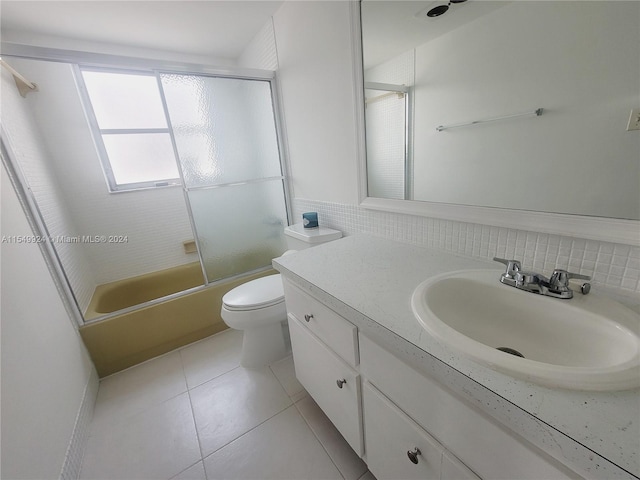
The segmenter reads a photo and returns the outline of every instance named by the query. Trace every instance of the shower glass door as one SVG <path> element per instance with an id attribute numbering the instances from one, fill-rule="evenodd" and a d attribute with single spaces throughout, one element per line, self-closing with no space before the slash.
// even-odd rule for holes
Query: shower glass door
<path id="1" fill-rule="evenodd" d="M 271 80 L 205 76 L 161 73 L 160 78 L 181 171 L 184 191 L 191 213 L 195 235 L 208 283 L 272 265 L 271 259 L 281 254 L 287 246 L 282 232 L 288 223 L 284 179 L 273 104 L 272 85 Z"/>

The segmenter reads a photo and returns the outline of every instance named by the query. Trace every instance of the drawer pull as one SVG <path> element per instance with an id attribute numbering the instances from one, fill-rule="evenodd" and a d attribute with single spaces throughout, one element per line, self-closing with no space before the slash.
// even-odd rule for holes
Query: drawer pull
<path id="1" fill-rule="evenodd" d="M 416 464 L 420 463 L 419 462 L 418 456 L 422 454 L 421 453 L 420 450 L 416 447 L 415 446 L 414 450 L 409 450 L 407 453 L 408 457 L 412 463 Z"/>
<path id="2" fill-rule="evenodd" d="M 346 379 L 340 379 L 336 381 L 338 388 L 342 389 L 344 384 L 348 383 L 347 382 Z"/>
<path id="3" fill-rule="evenodd" d="M 306 322 L 310 322 L 311 319 L 314 318 L 313 314 L 306 314 L 305 313 L 304 318 Z"/>

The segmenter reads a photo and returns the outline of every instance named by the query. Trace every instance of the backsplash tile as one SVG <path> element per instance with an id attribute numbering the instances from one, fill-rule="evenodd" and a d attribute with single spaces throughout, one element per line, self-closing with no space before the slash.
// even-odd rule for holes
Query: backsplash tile
<path id="1" fill-rule="evenodd" d="M 514 229 L 363 209 L 359 206 L 295 198 L 294 203 L 294 219 L 300 219 L 303 212 L 317 210 L 321 225 L 340 230 L 346 235 L 365 233 L 386 237 L 402 242 L 435 248 L 462 255 L 490 260 L 495 257 L 520 259 L 527 269 L 549 273 L 557 267 L 592 276 L 592 285 L 605 288 L 608 292 L 626 296 L 640 294 L 640 247 Z"/>

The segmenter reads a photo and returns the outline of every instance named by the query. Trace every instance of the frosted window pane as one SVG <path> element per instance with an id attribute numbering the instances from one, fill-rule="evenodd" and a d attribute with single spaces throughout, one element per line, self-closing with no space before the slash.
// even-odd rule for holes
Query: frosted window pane
<path id="1" fill-rule="evenodd" d="M 168 128 L 156 78 L 157 77 L 147 75 L 84 71 L 82 73 L 96 118 L 100 129 Z"/>
<path id="2" fill-rule="evenodd" d="M 271 95 L 270 84 L 266 81 L 163 74 L 161 78 L 175 140 L 187 187 L 214 185 L 280 176 L 281 171 Z"/>
<path id="3" fill-rule="evenodd" d="M 283 231 L 287 223 L 282 179 L 251 184 L 228 186 L 216 188 L 195 190 L 188 193 L 201 253 L 209 282 L 263 267 L 271 265 L 272 258 L 279 256 L 287 249 Z"/>
<path id="4" fill-rule="evenodd" d="M 179 176 L 169 134 L 119 134 L 115 135 L 103 135 L 103 140 L 110 162 L 115 179 L 117 184 L 123 184 L 175 179 Z"/>

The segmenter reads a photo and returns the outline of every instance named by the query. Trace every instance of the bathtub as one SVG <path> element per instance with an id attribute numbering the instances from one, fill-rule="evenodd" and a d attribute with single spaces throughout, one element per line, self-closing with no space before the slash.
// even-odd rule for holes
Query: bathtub
<path id="1" fill-rule="evenodd" d="M 197 262 L 97 286 L 84 318 L 88 323 L 80 328 L 80 333 L 101 378 L 228 328 L 220 316 L 222 297 L 231 289 L 245 282 L 277 272 L 272 269 L 216 283 L 203 288 L 201 265 Z M 125 311 L 100 320 L 90 321 L 124 309 Z M 134 307 L 147 302 L 152 302 L 139 308 Z"/>

